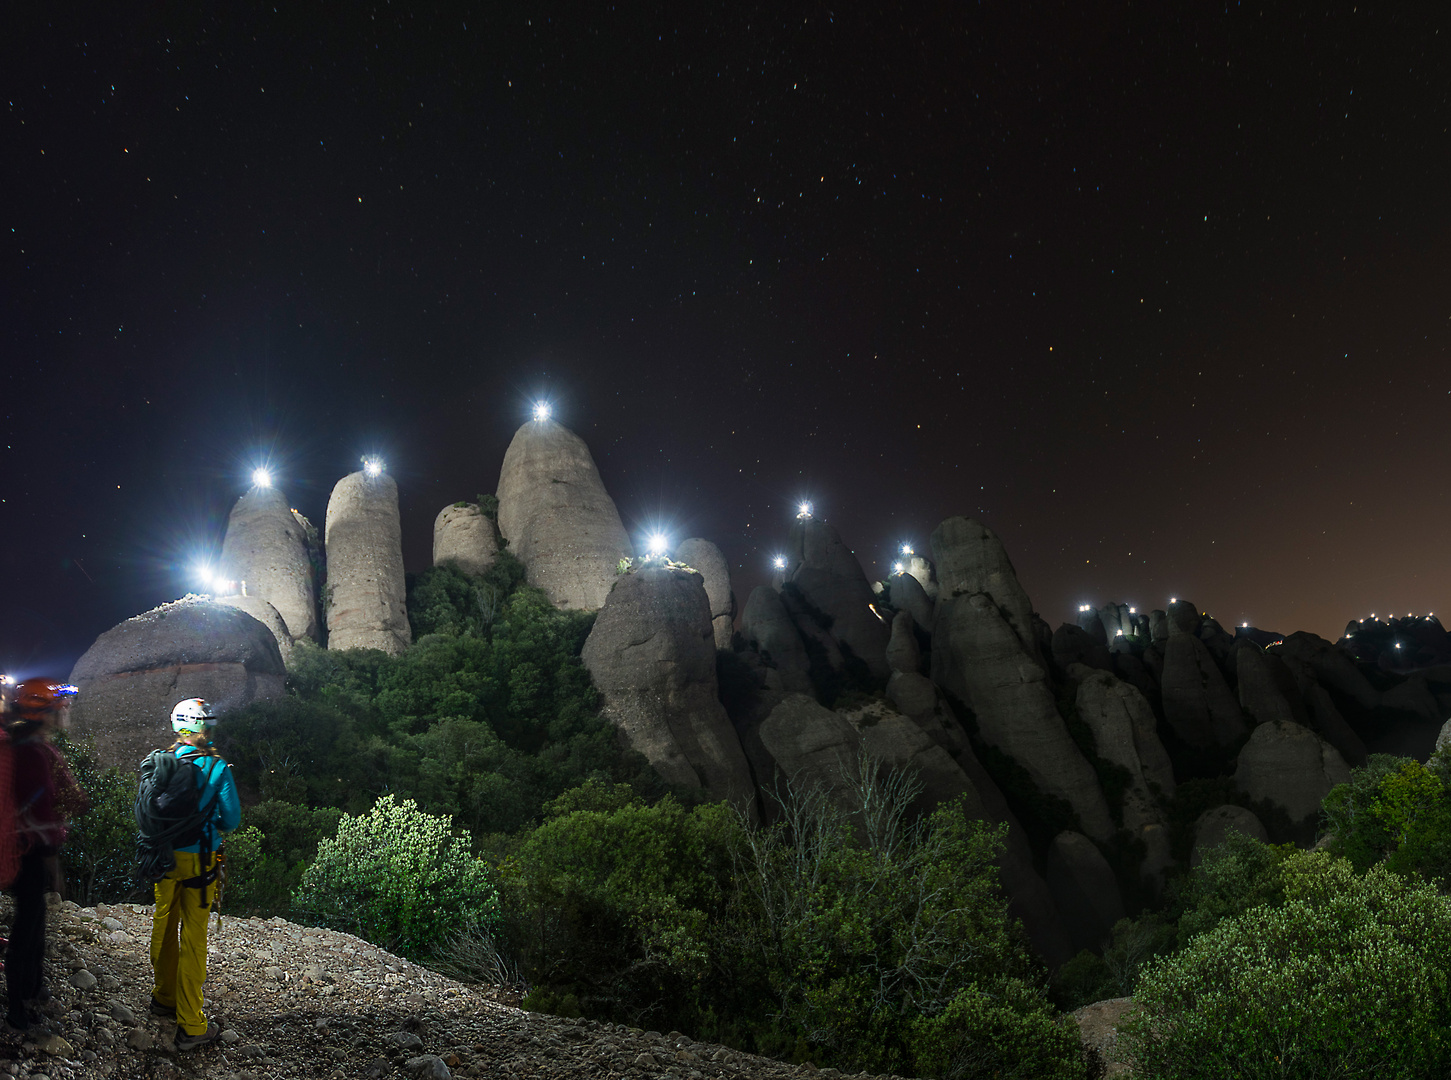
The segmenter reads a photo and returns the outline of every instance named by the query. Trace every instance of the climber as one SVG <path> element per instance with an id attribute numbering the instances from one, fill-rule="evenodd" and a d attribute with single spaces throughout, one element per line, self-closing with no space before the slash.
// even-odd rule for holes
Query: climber
<path id="1" fill-rule="evenodd" d="M 191 834 L 172 838 L 174 867 L 154 884 L 155 905 L 150 955 L 155 977 L 150 1010 L 155 1015 L 176 1019 L 179 1028 L 175 1042 L 177 1050 L 189 1050 L 218 1040 L 220 1028 L 204 1016 L 201 990 L 206 977 L 208 915 L 217 891 L 219 833 L 234 831 L 240 823 L 240 802 L 230 767 L 211 744 L 209 730 L 217 723 L 213 706 L 198 697 L 177 702 L 171 718 L 176 741 L 168 751 L 159 751 L 143 764 L 143 796 L 147 768 L 157 757 L 168 753 L 195 770 L 197 823 Z M 145 838 L 146 827 L 138 798 L 138 820 Z"/>

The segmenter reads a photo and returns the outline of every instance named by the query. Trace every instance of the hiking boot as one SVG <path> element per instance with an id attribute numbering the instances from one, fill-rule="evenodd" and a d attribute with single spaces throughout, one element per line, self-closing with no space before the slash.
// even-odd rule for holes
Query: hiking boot
<path id="1" fill-rule="evenodd" d="M 221 1033 L 219 1025 L 214 1022 L 209 1022 L 205 1032 L 197 1035 L 191 1035 L 184 1032 L 178 1032 L 175 1042 L 175 1046 L 178 1051 L 189 1051 L 218 1041 Z"/>
<path id="2" fill-rule="evenodd" d="M 174 1006 L 166 1006 L 159 1001 L 153 996 L 150 1003 L 149 1010 L 151 1015 L 168 1019 L 175 1019 L 175 1010 Z"/>

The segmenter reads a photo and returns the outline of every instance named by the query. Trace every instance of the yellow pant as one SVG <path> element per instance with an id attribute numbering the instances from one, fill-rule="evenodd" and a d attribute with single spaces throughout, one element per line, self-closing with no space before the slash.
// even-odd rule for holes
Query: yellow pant
<path id="1" fill-rule="evenodd" d="M 174 1007 L 180 1028 L 188 1035 L 205 1034 L 208 1024 L 202 1006 L 202 987 L 206 979 L 208 914 L 217 889 L 215 882 L 202 889 L 181 887 L 182 880 L 199 876 L 202 871 L 201 855 L 177 851 L 175 869 L 154 885 L 155 903 L 150 954 L 155 977 L 153 996 L 162 1005 Z M 210 870 L 214 856 L 206 854 L 206 868 Z"/>

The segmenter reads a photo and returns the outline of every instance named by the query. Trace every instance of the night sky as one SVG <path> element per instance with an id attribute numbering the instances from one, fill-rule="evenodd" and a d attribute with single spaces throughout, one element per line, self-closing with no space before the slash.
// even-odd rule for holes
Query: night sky
<path id="1" fill-rule="evenodd" d="M 504 449 L 540 395 L 588 442 L 632 535 L 706 536 L 726 550 L 742 605 L 806 496 L 839 529 L 873 578 L 949 514 L 974 516 L 999 532 L 1036 607 L 1055 626 L 1088 601 L 1157 606 L 1186 595 L 1223 621 L 1338 636 L 1350 617 L 1451 608 L 1447 433 L 1451 386 L 1451 8 L 1426 4 L 907 4 L 865 13 L 813 5 L 280 4 L 145 2 L 69 18 L 61 4 L 9 4 L 0 36 L 0 408 L 6 420 L 0 469 L 0 671 L 64 674 L 100 631 L 200 585 L 189 568 L 219 551 L 227 513 L 259 460 L 320 528 L 332 483 L 377 451 L 400 484 L 407 568 L 430 564 L 432 519 L 445 504 L 494 490 Z"/>

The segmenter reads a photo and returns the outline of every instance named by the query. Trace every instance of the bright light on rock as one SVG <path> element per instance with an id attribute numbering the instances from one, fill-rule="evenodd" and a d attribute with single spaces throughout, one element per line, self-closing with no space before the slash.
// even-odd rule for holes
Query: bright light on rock
<path id="1" fill-rule="evenodd" d="M 253 471 L 252 476 L 252 481 L 255 487 L 266 488 L 271 486 L 272 482 L 272 477 L 270 471 L 262 466 Z"/>
<path id="2" fill-rule="evenodd" d="M 368 457 L 363 459 L 364 472 L 369 477 L 375 478 L 379 476 L 383 473 L 384 467 L 383 461 L 377 457 Z"/>
<path id="3" fill-rule="evenodd" d="M 535 404 L 533 408 L 533 419 L 537 422 L 541 422 L 550 419 L 551 415 L 551 405 L 547 402 L 542 401 Z"/>

